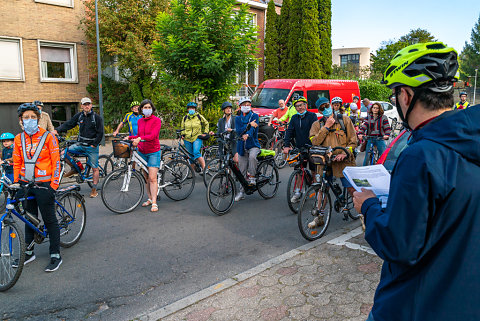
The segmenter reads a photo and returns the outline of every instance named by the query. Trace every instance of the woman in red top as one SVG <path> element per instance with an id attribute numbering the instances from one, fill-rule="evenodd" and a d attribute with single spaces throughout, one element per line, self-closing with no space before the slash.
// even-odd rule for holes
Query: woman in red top
<path id="1" fill-rule="evenodd" d="M 161 120 L 152 113 L 156 110 L 151 100 L 145 99 L 140 104 L 139 110 L 143 113 L 144 117 L 138 120 L 138 136 L 130 136 L 129 138 L 133 140 L 133 145 L 138 147 L 139 155 L 147 162 L 148 172 L 148 176 L 146 185 L 148 197 L 148 200 L 142 204 L 143 208 L 151 205 L 151 211 L 154 212 L 158 211 L 157 198 L 158 187 L 157 182 L 157 174 L 160 166 L 161 156 L 161 148 L 159 140 L 159 134 L 161 127 Z"/>

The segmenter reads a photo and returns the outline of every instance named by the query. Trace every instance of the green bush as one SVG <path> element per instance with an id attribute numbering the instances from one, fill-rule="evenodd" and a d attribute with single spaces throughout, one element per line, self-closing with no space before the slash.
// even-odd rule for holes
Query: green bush
<path id="1" fill-rule="evenodd" d="M 364 80 L 358 80 L 360 92 L 361 97 L 371 99 L 369 100 L 388 101 L 389 97 L 392 93 L 391 89 L 382 84 L 378 81 L 368 79 Z"/>

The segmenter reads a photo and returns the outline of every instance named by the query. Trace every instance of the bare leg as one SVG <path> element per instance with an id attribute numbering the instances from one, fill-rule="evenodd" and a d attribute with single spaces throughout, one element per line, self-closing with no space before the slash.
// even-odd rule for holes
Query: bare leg
<path id="1" fill-rule="evenodd" d="M 203 171 L 205 168 L 205 161 L 203 157 L 199 157 L 198 159 L 197 157 L 197 160 L 199 163 Z"/>

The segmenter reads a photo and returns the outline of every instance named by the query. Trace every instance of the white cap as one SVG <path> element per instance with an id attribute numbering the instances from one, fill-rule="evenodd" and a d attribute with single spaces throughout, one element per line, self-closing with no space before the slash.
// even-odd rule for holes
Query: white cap
<path id="1" fill-rule="evenodd" d="M 350 102 L 350 108 L 353 112 L 353 110 L 357 110 L 358 108 L 357 104 L 352 102 L 351 104 Z"/>
<path id="2" fill-rule="evenodd" d="M 81 103 L 82 105 L 88 103 L 90 103 L 91 105 L 92 102 L 90 98 L 86 97 L 85 97 L 81 99 Z"/>

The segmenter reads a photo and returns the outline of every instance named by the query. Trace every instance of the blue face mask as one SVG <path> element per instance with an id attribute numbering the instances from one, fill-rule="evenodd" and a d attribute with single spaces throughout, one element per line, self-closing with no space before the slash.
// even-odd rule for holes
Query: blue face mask
<path id="1" fill-rule="evenodd" d="M 326 108 L 322 111 L 323 116 L 326 117 L 330 117 L 332 114 L 332 108 L 330 107 Z"/>
<path id="2" fill-rule="evenodd" d="M 191 115 L 194 115 L 195 114 L 195 110 L 190 109 L 189 111 L 188 109 L 188 113 Z"/>
<path id="3" fill-rule="evenodd" d="M 306 109 L 303 113 L 300 113 L 296 112 L 301 116 L 302 116 L 306 114 L 307 110 Z"/>
<path id="4" fill-rule="evenodd" d="M 23 126 L 26 133 L 31 136 L 31 135 L 35 134 L 38 130 L 38 120 L 36 119 L 23 119 Z"/>

